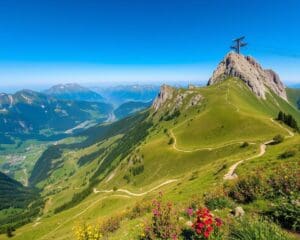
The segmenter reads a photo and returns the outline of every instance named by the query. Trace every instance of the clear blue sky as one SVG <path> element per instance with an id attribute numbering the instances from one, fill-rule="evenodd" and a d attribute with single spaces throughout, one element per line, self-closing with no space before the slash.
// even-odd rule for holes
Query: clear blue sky
<path id="1" fill-rule="evenodd" d="M 299 14 L 300 0 L 248 0 L 92 0 L 8 0 L 0 2 L 0 86 L 13 85 L 45 84 L 63 82 L 101 83 L 114 81 L 123 82 L 133 81 L 137 82 L 174 81 L 186 80 L 203 82 L 207 80 L 216 65 L 228 51 L 232 39 L 245 34 L 250 45 L 243 52 L 254 56 L 266 67 L 271 67 L 280 74 L 284 81 L 291 84 L 300 82 L 300 19 Z"/>

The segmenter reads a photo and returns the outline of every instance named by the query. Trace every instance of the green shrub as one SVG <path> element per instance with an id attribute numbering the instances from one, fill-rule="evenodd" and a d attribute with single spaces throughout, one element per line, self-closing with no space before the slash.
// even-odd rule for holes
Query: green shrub
<path id="1" fill-rule="evenodd" d="M 140 166 L 133 167 L 132 166 L 129 170 L 132 175 L 135 176 L 140 174 L 143 173 L 144 169 L 144 165 L 138 165 Z"/>
<path id="2" fill-rule="evenodd" d="M 268 221 L 260 219 L 258 220 L 253 220 L 246 218 L 245 218 L 240 221 L 239 221 L 231 226 L 229 237 L 230 240 L 291 240 L 292 238 L 290 237 L 284 232 L 276 225 Z"/>
<path id="3" fill-rule="evenodd" d="M 130 219 L 134 219 L 142 216 L 151 211 L 151 202 L 145 201 L 147 202 L 140 202 L 136 203 L 134 207 L 129 211 L 127 213 L 126 217 L 128 217 Z"/>
<path id="4" fill-rule="evenodd" d="M 284 137 L 281 135 L 280 134 L 276 135 L 273 139 L 273 143 L 275 144 L 278 144 L 284 141 Z"/>
<path id="5" fill-rule="evenodd" d="M 168 145 L 172 145 L 175 141 L 173 137 L 169 139 Z"/>
<path id="6" fill-rule="evenodd" d="M 232 208 L 232 204 L 233 205 L 229 199 L 225 196 L 211 195 L 205 197 L 205 206 L 211 210 L 220 209 L 228 208 Z"/>
<path id="7" fill-rule="evenodd" d="M 266 181 L 267 183 L 268 188 L 265 192 L 264 194 L 265 198 L 272 199 L 276 198 L 277 197 L 285 197 L 289 196 L 294 192 L 300 192 L 300 171 L 298 165 L 298 163 L 290 165 L 286 166 L 282 165 L 276 169 L 275 170 L 273 174 L 268 176 Z"/>
<path id="8" fill-rule="evenodd" d="M 285 197 L 279 198 L 276 202 L 272 204 L 273 206 L 266 214 L 271 217 L 274 221 L 278 222 L 282 227 L 295 231 L 299 232 L 300 230 L 300 195 L 296 194 L 289 197 Z"/>
<path id="9" fill-rule="evenodd" d="M 245 148 L 249 146 L 249 143 L 247 142 L 243 142 L 240 147 L 243 148 Z"/>
<path id="10" fill-rule="evenodd" d="M 100 224 L 99 228 L 101 233 L 106 234 L 114 232 L 120 228 L 120 224 L 123 218 L 123 216 L 121 215 L 118 215 L 111 217 L 106 220 L 101 224 Z"/>
<path id="11" fill-rule="evenodd" d="M 252 175 L 238 180 L 230 189 L 228 193 L 230 197 L 238 202 L 243 203 L 249 203 L 259 198 L 264 191 L 263 181 L 259 175 Z"/>
<path id="12" fill-rule="evenodd" d="M 150 240 L 177 239 L 180 234 L 179 217 L 173 206 L 170 202 L 166 203 L 162 201 L 162 194 L 160 193 L 159 197 L 153 201 L 152 218 L 150 223 L 145 226 L 144 232 L 140 238 L 142 240 Z"/>
<path id="13" fill-rule="evenodd" d="M 284 159 L 289 158 L 295 156 L 296 152 L 297 151 L 292 150 L 288 150 L 286 151 L 280 155 L 279 154 L 279 158 Z"/>

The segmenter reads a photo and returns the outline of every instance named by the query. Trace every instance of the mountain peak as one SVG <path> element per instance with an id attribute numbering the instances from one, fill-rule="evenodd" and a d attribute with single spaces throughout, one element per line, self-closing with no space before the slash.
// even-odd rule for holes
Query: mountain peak
<path id="1" fill-rule="evenodd" d="M 77 91 L 90 91 L 87 88 L 83 87 L 80 85 L 76 83 L 67 83 L 65 84 L 58 84 L 51 87 L 51 88 L 45 91 L 49 94 L 60 92 L 64 92 Z"/>
<path id="2" fill-rule="evenodd" d="M 287 97 L 284 84 L 281 81 L 278 75 L 273 70 L 269 70 L 263 69 L 261 65 L 251 56 L 246 56 L 232 52 L 229 52 L 225 57 L 219 64 L 212 76 L 208 81 L 208 85 L 212 85 L 222 81 L 229 77 L 236 77 L 241 79 L 250 89 L 253 92 L 259 97 L 265 99 L 266 97 L 266 93 L 269 89 L 279 96 L 285 100 L 287 100 Z"/>
<path id="3" fill-rule="evenodd" d="M 152 106 L 156 112 L 169 98 L 170 100 L 173 96 L 173 94 L 175 89 L 172 87 L 168 85 L 165 84 L 160 87 L 160 91 L 158 95 L 153 102 Z"/>

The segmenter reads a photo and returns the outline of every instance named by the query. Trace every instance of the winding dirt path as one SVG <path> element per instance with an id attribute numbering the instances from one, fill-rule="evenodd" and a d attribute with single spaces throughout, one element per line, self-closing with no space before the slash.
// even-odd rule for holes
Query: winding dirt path
<path id="1" fill-rule="evenodd" d="M 116 191 L 112 190 L 97 190 L 95 187 L 93 190 L 94 194 L 101 193 L 106 193 L 119 192 L 127 194 L 131 196 L 133 196 L 138 197 L 143 196 L 160 188 L 165 185 L 172 183 L 176 181 L 178 181 L 178 179 L 171 179 L 162 183 L 147 191 L 140 193 L 134 193 L 128 190 L 124 189 L 117 189 Z"/>
<path id="2" fill-rule="evenodd" d="M 231 166 L 226 174 L 224 175 L 223 179 L 226 180 L 230 180 L 235 179 L 238 177 L 236 173 L 235 172 L 236 169 L 242 162 L 260 157 L 264 155 L 265 154 L 267 145 L 272 143 L 274 142 L 273 138 L 272 140 L 267 141 L 260 145 L 260 150 L 259 154 L 253 156 L 246 159 L 241 160 Z M 293 137 L 295 135 L 292 131 L 287 128 L 283 126 L 279 123 L 270 118 L 271 121 L 278 126 L 283 129 L 287 131 L 289 135 L 284 137 L 287 138 L 285 139 Z"/>

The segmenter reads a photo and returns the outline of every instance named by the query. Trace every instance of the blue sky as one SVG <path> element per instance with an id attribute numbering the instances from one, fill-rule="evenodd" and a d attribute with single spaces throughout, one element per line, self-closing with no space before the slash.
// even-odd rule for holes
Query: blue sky
<path id="1" fill-rule="evenodd" d="M 70 82 L 106 84 L 114 82 L 122 83 L 135 82 L 146 83 L 178 81 L 206 82 L 215 67 L 228 51 L 232 39 L 241 35 L 245 35 L 249 44 L 243 53 L 254 56 L 267 68 L 273 68 L 287 84 L 300 83 L 300 20 L 299 15 L 300 1 L 296 0 L 248 0 L 139 0 L 34 0 L 11 0 L 0 2 L 0 88 L 15 86 L 22 87 L 37 85 L 43 86 L 56 83 Z"/>

